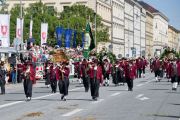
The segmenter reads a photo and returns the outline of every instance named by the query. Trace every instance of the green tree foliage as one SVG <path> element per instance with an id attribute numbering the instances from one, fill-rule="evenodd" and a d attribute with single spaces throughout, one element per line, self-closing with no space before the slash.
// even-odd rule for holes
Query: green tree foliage
<path id="1" fill-rule="evenodd" d="M 81 33 L 83 29 L 84 33 L 85 32 L 86 24 L 87 22 L 94 23 L 95 19 L 95 14 L 93 10 L 89 8 L 84 5 L 78 5 L 76 4 L 70 7 L 66 7 L 64 11 L 61 14 L 60 12 L 60 17 L 61 25 L 66 28 L 72 28 L 77 29 L 78 33 Z M 101 21 L 102 21 L 102 19 L 98 14 L 96 18 L 97 22 L 97 42 L 103 41 L 107 41 L 109 40 L 109 36 L 107 27 L 104 26 Z M 81 34 L 77 34 L 78 38 L 77 36 L 78 40 L 77 43 L 81 43 Z M 94 28 L 93 30 L 93 37 L 94 35 Z"/>

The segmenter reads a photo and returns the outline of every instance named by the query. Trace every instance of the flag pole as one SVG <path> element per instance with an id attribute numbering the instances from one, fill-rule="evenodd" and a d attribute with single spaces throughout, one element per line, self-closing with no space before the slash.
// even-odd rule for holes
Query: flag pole
<path id="1" fill-rule="evenodd" d="M 97 22 L 97 0 L 95 2 L 95 27 L 94 25 L 95 29 L 95 44 L 96 54 L 97 52 L 97 40 L 96 36 L 97 32 L 97 24 L 96 26 Z"/>

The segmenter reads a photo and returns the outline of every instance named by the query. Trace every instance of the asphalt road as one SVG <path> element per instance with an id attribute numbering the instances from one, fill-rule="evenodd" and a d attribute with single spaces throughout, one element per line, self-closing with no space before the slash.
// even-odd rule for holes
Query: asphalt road
<path id="1" fill-rule="evenodd" d="M 175 92 L 171 90 L 171 83 L 164 79 L 160 82 L 155 82 L 154 75 L 150 73 L 147 73 L 145 78 L 137 79 L 134 82 L 134 91 L 132 92 L 127 91 L 127 85 L 123 86 L 119 86 L 115 87 L 112 83 L 109 87 L 100 87 L 100 98 L 96 101 L 91 101 L 90 91 L 87 93 L 84 92 L 83 86 L 78 84 L 77 82 L 71 83 L 69 90 L 69 96 L 67 97 L 67 101 L 60 101 L 60 93 L 51 94 L 51 89 L 44 86 L 44 82 L 38 82 L 33 88 L 33 99 L 29 102 L 25 102 L 25 96 L 23 90 L 22 84 L 16 85 L 9 85 L 7 89 L 7 95 L 0 95 L 0 120 L 180 120 L 180 88 Z"/>

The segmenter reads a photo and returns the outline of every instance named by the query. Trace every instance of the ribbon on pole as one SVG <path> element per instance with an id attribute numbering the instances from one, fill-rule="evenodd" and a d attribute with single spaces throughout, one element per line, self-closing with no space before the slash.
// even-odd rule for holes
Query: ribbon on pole
<path id="1" fill-rule="evenodd" d="M 66 49 L 70 48 L 71 42 L 72 30 L 70 29 L 66 29 L 65 32 L 65 47 Z"/>
<path id="2" fill-rule="evenodd" d="M 0 19 L 1 17 L 0 22 L 0 46 L 5 47 L 9 47 L 10 45 L 10 15 L 6 14 L 0 14 Z"/>
<path id="3" fill-rule="evenodd" d="M 57 40 L 57 44 L 60 48 L 62 45 L 62 40 L 63 28 L 61 27 L 57 27 L 56 30 L 56 36 Z"/>
<path id="4" fill-rule="evenodd" d="M 47 37 L 48 27 L 48 23 L 41 23 L 41 46 L 47 44 Z"/>
<path id="5" fill-rule="evenodd" d="M 30 27 L 29 38 L 32 38 L 32 34 L 33 24 L 33 20 L 31 20 L 30 23 Z"/>
<path id="6" fill-rule="evenodd" d="M 77 32 L 78 31 L 74 30 L 74 34 L 73 41 L 73 48 L 76 48 L 78 46 L 76 44 Z"/>

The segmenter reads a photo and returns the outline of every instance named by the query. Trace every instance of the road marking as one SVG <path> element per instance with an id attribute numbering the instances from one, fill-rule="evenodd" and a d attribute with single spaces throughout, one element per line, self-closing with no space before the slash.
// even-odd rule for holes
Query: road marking
<path id="1" fill-rule="evenodd" d="M 139 85 L 135 85 L 138 87 L 145 85 L 143 84 L 137 84 Z"/>
<path id="2" fill-rule="evenodd" d="M 150 83 L 152 81 L 147 81 L 146 84 Z"/>
<path id="3" fill-rule="evenodd" d="M 144 94 L 140 94 L 136 96 L 136 98 L 140 98 L 140 97 L 144 96 Z"/>
<path id="4" fill-rule="evenodd" d="M 143 101 L 145 100 L 148 100 L 150 98 L 146 97 L 143 97 L 139 99 Z"/>
<path id="5" fill-rule="evenodd" d="M 16 101 L 18 102 L 13 102 L 1 105 L 0 104 L 0 109 L 14 105 L 25 102 L 26 101 Z M 32 100 L 35 100 L 47 97 L 52 96 L 59 94 L 60 93 L 56 93 L 54 94 L 50 94 L 38 97 L 32 98 Z M 69 90 L 69 91 L 73 91 L 78 90 L 84 88 L 82 87 L 78 88 L 77 88 Z"/>
<path id="6" fill-rule="evenodd" d="M 91 102 L 93 103 L 91 104 L 96 104 L 101 102 L 105 100 L 104 99 L 100 99 L 96 101 Z"/>
<path id="7" fill-rule="evenodd" d="M 26 101 L 18 101 L 16 102 L 9 103 L 2 105 L 0 105 L 0 109 L 3 108 L 17 104 L 25 102 Z"/>
<path id="8" fill-rule="evenodd" d="M 63 115 L 61 115 L 65 117 L 72 116 L 74 114 L 75 114 L 83 110 L 84 109 L 76 109 L 72 111 Z"/>
<path id="9" fill-rule="evenodd" d="M 116 96 L 120 94 L 120 92 L 116 92 L 118 93 L 115 93 L 109 96 L 113 97 Z"/>

